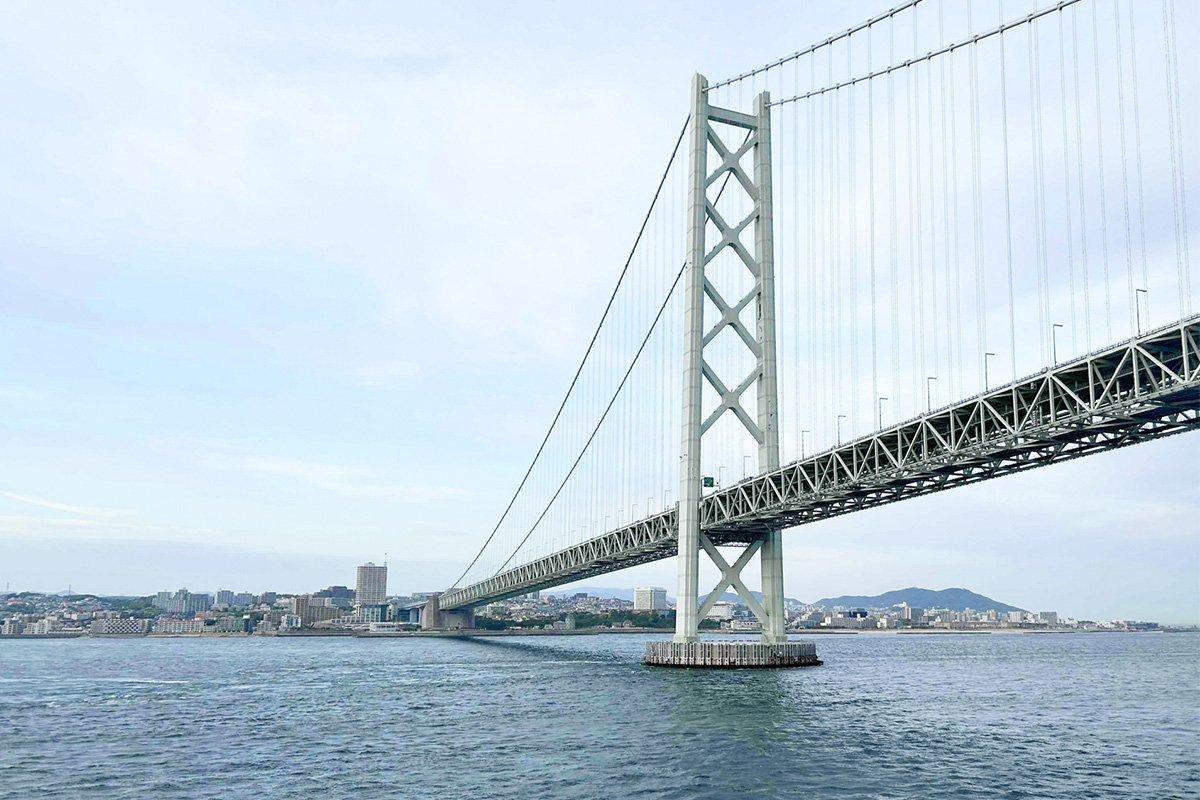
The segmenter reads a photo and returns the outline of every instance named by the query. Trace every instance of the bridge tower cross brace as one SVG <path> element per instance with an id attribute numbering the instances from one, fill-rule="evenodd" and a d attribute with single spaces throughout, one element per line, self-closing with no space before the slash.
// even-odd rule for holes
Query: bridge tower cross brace
<path id="1" fill-rule="evenodd" d="M 751 545 L 731 566 L 701 531 L 701 446 L 704 433 L 728 410 L 759 444 L 759 471 L 772 471 L 780 466 L 778 416 L 773 249 L 770 116 L 769 92 L 756 96 L 752 115 L 708 104 L 708 83 L 699 73 L 692 82 L 684 310 L 684 374 L 680 501 L 678 515 L 678 575 L 675 643 L 698 642 L 698 623 L 727 586 L 734 588 L 762 623 L 764 643 L 786 642 L 783 583 L 781 530 L 772 530 Z M 726 328 L 731 326 L 756 359 L 755 366 L 738 386 L 729 389 L 704 359 L 704 347 Z M 754 279 L 753 288 L 736 303 L 728 303 L 705 275 L 706 266 L 726 248 L 732 249 Z M 727 223 L 716 209 L 713 194 L 723 185 L 744 193 L 754 203 L 749 216 L 733 225 Z M 703 548 L 722 572 L 722 579 L 701 608 L 698 601 L 699 551 Z M 761 559 L 762 603 L 757 602 L 741 582 L 740 571 L 757 549 Z M 726 142 L 711 123 L 715 122 L 748 132 L 744 142 Z M 721 398 L 717 407 L 705 418 L 703 414 L 703 385 L 706 380 Z M 740 403 L 742 395 L 752 384 L 756 385 L 757 412 L 753 420 Z M 704 299 L 707 295 L 722 316 L 708 331 L 704 325 Z M 752 301 L 756 308 L 756 330 L 751 334 L 740 321 L 740 314 Z M 754 255 L 742 244 L 739 235 L 752 223 L 754 227 Z M 722 238 L 710 250 L 706 244 L 706 230 L 710 220 Z M 710 143 L 722 162 L 711 174 L 707 161 Z M 753 151 L 753 179 L 741 168 L 741 158 Z"/>

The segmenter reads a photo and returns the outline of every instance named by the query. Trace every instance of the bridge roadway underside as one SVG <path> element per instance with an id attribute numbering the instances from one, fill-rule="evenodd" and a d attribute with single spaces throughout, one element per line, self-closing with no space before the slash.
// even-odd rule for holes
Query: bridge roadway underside
<path id="1" fill-rule="evenodd" d="M 1200 314 L 1052 368 L 710 494 L 702 500 L 701 528 L 715 545 L 745 545 L 772 529 L 793 527 L 848 513 L 1200 428 Z M 463 588 L 452 589 L 438 599 L 442 609 L 474 606 L 677 555 L 676 510 L 671 509 Z"/>

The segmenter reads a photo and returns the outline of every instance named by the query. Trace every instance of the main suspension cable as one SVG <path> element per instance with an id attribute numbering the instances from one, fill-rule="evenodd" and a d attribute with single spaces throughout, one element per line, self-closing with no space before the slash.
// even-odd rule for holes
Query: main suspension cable
<path id="1" fill-rule="evenodd" d="M 527 482 L 554 431 L 588 361 L 611 310 L 641 241 L 690 123 L 690 113 L 678 137 L 631 249 L 593 335 L 563 399 L 530 465 L 496 525 L 478 552 L 464 571 L 450 586 L 455 586 L 466 576 L 483 554 L 505 520 Z"/>

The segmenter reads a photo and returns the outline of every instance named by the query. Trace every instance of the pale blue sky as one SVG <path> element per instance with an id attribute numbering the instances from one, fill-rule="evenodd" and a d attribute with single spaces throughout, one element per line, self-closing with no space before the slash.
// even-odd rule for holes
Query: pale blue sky
<path id="1" fill-rule="evenodd" d="M 441 589 L 459 573 L 506 503 L 566 385 L 614 280 L 682 120 L 692 72 L 725 77 L 826 37 L 887 6 L 851 4 L 729 4 L 406 4 L 4 5 L 0 10 L 0 182 L 0 576 L 15 589 L 145 593 L 174 587 L 303 590 L 353 581 L 352 564 L 390 554 L 392 591 Z M 1190 435 L 833 521 L 787 538 L 787 594 L 805 599 L 910 586 L 964 586 L 1013 604 L 1079 616 L 1200 620 L 1200 440 Z M 605 576 L 604 586 L 674 585 L 672 561 Z M 1182 4 L 1180 41 L 1194 41 L 1195 18 Z M 1185 78 L 1186 97 L 1195 106 L 1196 79 Z M 1188 151 L 1191 190 L 1198 149 Z"/>

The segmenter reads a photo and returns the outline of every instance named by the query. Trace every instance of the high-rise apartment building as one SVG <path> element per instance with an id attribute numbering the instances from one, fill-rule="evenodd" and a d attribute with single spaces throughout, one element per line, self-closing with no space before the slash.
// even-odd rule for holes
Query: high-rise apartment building
<path id="1" fill-rule="evenodd" d="M 168 613 L 179 614 L 188 614 L 208 610 L 213 604 L 213 596 L 206 593 L 190 593 L 185 587 L 173 593 L 165 609 Z"/>
<path id="2" fill-rule="evenodd" d="M 360 605 L 378 605 L 386 603 L 387 565 L 377 566 L 373 562 L 357 567 L 357 577 L 355 597 L 356 603 Z"/>
<path id="3" fill-rule="evenodd" d="M 222 590 L 217 590 L 216 597 L 216 604 L 230 606 L 234 605 L 234 601 L 235 593 L 230 590 Z"/>
<path id="4" fill-rule="evenodd" d="M 659 611 L 668 609 L 665 589 L 656 587 L 635 588 L 634 599 L 634 611 Z"/>

